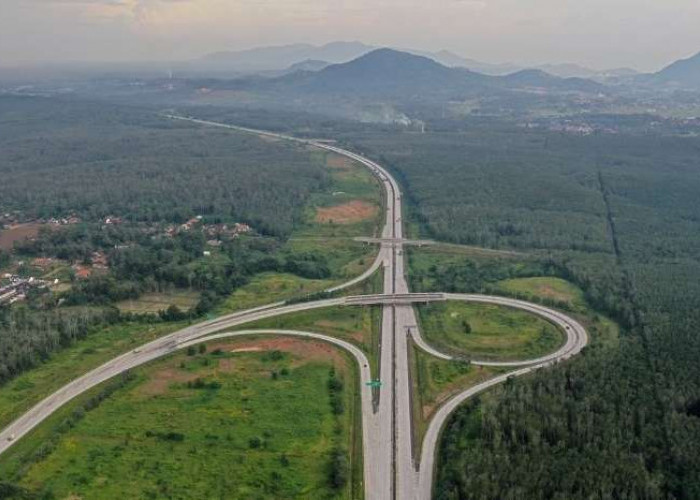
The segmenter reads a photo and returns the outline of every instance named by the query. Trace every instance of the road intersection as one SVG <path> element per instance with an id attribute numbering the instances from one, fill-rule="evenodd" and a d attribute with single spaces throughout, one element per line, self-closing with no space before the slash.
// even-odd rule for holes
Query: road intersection
<path id="1" fill-rule="evenodd" d="M 364 475 L 365 500 L 428 500 L 431 496 L 435 454 L 440 432 L 451 412 L 468 398 L 513 376 L 523 375 L 578 354 L 588 341 L 586 330 L 575 320 L 560 312 L 523 301 L 501 297 L 461 294 L 410 294 L 406 277 L 403 247 L 404 243 L 400 188 L 390 173 L 373 161 L 329 143 L 175 115 L 166 115 L 169 119 L 184 120 L 206 126 L 220 127 L 302 143 L 347 157 L 369 168 L 384 186 L 386 218 L 380 237 L 370 241 L 381 245 L 376 259 L 366 271 L 356 278 L 326 291 L 338 292 L 364 280 L 380 269 L 384 270 L 383 295 L 333 298 L 292 304 L 281 302 L 224 316 L 192 326 L 153 341 L 108 362 L 68 384 L 43 400 L 0 432 L 0 454 L 59 408 L 83 392 L 127 370 L 191 345 L 220 338 L 248 335 L 290 335 L 327 341 L 350 352 L 358 363 L 361 379 Z M 472 387 L 454 396 L 438 409 L 424 436 L 418 460 L 413 435 L 410 370 L 408 352 L 412 341 L 421 349 L 442 359 L 455 359 L 453 355 L 437 351 L 422 338 L 412 304 L 432 300 L 456 300 L 494 304 L 521 309 L 540 316 L 557 325 L 566 333 L 566 343 L 555 353 L 533 360 L 508 362 L 470 360 L 472 364 L 511 367 L 515 370 Z M 353 344 L 325 335 L 287 330 L 232 330 L 239 326 L 262 319 L 313 309 L 367 304 L 382 305 L 379 374 L 371 374 L 366 356 Z M 377 399 L 373 395 L 373 375 L 382 384 Z"/>

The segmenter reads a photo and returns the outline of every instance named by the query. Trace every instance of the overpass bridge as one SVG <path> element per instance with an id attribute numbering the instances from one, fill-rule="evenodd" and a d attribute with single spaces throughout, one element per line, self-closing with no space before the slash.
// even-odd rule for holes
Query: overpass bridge
<path id="1" fill-rule="evenodd" d="M 408 293 L 406 294 L 384 294 L 366 295 L 350 296 L 345 298 L 344 305 L 411 305 L 417 303 L 424 303 L 446 301 L 447 299 L 446 294 L 442 293 Z"/>
<path id="2" fill-rule="evenodd" d="M 363 237 L 357 237 L 353 239 L 356 241 L 366 243 L 376 244 L 409 245 L 422 247 L 421 246 L 433 245 L 437 243 L 432 240 L 416 240 L 397 238 L 385 238 Z"/>

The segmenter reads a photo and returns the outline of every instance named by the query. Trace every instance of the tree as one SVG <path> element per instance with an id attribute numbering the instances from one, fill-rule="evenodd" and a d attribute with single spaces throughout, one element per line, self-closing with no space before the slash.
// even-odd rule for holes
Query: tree
<path id="1" fill-rule="evenodd" d="M 346 453 L 340 447 L 333 450 L 331 457 L 329 480 L 332 487 L 337 490 L 344 488 L 347 483 L 349 474 L 348 459 L 347 461 Z"/>

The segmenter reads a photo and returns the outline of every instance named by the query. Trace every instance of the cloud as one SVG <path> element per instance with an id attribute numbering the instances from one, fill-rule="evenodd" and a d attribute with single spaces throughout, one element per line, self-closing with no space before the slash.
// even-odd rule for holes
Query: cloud
<path id="1" fill-rule="evenodd" d="M 696 0 L 461 0 L 264 0 L 0 0 L 2 11 L 0 18 L 0 62 L 27 59 L 135 59 L 195 57 L 206 52 L 263 45 L 299 42 L 321 43 L 342 39 L 360 39 L 371 44 L 430 49 L 446 48 L 470 57 L 496 61 L 537 62 L 566 60 L 595 66 L 642 65 L 651 69 L 671 59 L 700 50 L 700 32 L 695 25 L 700 17 L 700 3 Z"/>

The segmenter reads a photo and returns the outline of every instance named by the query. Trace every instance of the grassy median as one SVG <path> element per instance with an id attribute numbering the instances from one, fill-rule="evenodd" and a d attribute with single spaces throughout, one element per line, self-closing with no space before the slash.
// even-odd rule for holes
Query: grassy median
<path id="1" fill-rule="evenodd" d="M 547 321 L 530 313 L 512 308 L 488 304 L 454 302 L 434 303 L 418 307 L 423 333 L 428 342 L 440 350 L 476 359 L 509 360 L 521 360 L 535 358 L 555 351 L 564 341 L 564 333 Z"/>

